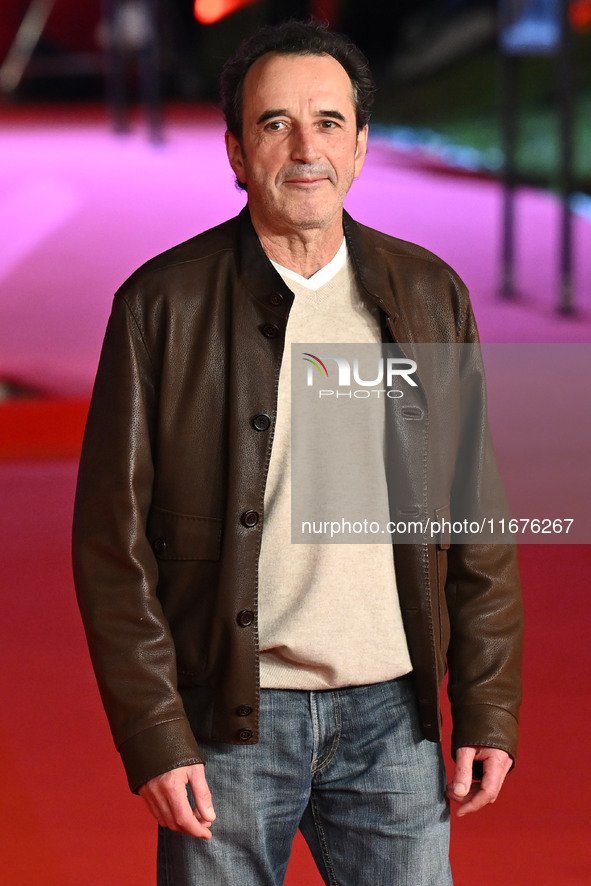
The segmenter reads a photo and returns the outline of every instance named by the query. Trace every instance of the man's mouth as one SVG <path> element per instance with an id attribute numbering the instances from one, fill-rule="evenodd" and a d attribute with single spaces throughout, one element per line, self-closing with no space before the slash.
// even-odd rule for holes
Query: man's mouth
<path id="1" fill-rule="evenodd" d="M 305 168 L 304 165 L 299 167 L 295 167 L 284 173 L 283 183 L 291 185 L 310 186 L 332 179 L 328 169 L 321 169 Z"/>
<path id="2" fill-rule="evenodd" d="M 326 180 L 326 177 L 321 177 L 307 178 L 301 177 L 293 178 L 293 177 L 285 180 L 285 183 L 291 184 L 304 185 L 311 185 Z"/>

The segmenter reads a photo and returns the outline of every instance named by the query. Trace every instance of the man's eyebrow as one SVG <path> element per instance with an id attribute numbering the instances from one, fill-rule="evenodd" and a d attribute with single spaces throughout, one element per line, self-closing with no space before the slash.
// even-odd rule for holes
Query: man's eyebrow
<path id="1" fill-rule="evenodd" d="M 288 114 L 288 110 L 284 108 L 285 109 L 270 109 L 266 111 L 259 117 L 257 121 L 257 125 L 265 122 L 268 120 L 278 116 L 283 116 Z"/>
<path id="2" fill-rule="evenodd" d="M 317 116 L 327 117 L 339 120 L 339 121 L 346 122 L 345 116 L 340 112 L 336 110 L 321 110 L 317 112 Z"/>

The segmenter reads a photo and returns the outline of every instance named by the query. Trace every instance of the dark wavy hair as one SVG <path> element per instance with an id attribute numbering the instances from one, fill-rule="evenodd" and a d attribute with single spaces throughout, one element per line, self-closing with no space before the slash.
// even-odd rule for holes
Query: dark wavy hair
<path id="1" fill-rule="evenodd" d="M 313 20 L 305 21 L 292 20 L 278 25 L 263 28 L 242 42 L 236 52 L 226 63 L 220 76 L 220 87 L 222 107 L 228 131 L 239 140 L 242 136 L 243 96 L 244 79 L 253 63 L 268 52 L 286 55 L 330 55 L 343 66 L 351 81 L 356 112 L 356 124 L 359 132 L 369 121 L 375 88 L 367 59 L 352 41 L 346 36 L 330 31 L 327 26 Z"/>

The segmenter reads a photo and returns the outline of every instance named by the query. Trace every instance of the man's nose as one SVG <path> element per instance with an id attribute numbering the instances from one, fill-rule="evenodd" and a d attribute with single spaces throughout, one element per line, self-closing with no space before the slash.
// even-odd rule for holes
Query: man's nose
<path id="1" fill-rule="evenodd" d="M 305 127 L 301 126 L 294 129 L 292 136 L 291 155 L 292 160 L 308 163 L 314 162 L 319 157 L 318 138 L 318 134 L 313 127 Z"/>

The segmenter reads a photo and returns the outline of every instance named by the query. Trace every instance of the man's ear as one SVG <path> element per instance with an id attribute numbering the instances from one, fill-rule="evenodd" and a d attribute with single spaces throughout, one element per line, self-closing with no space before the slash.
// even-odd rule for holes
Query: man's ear
<path id="1" fill-rule="evenodd" d="M 368 130 L 368 124 L 358 132 L 355 156 L 355 179 L 359 176 L 362 170 L 364 163 L 367 150 Z"/>
<path id="2" fill-rule="evenodd" d="M 246 185 L 246 171 L 242 147 L 239 139 L 228 131 L 225 132 L 225 139 L 226 149 L 229 162 L 234 173 L 239 182 Z"/>

